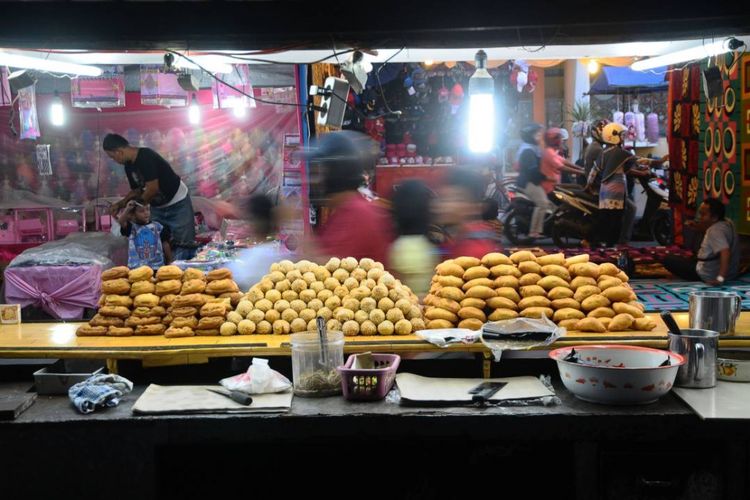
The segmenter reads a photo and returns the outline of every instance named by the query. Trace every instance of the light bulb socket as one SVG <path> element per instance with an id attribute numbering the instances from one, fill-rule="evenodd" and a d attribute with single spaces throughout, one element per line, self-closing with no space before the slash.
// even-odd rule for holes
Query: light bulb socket
<path id="1" fill-rule="evenodd" d="M 487 55 L 485 51 L 483 50 L 479 50 L 475 55 L 475 64 L 477 69 L 485 69 L 486 71 L 487 61 Z"/>

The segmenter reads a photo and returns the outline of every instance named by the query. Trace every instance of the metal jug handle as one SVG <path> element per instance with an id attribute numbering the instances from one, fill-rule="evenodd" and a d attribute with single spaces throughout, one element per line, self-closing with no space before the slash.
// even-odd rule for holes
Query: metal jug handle
<path id="1" fill-rule="evenodd" d="M 737 320 L 738 320 L 742 310 L 742 300 L 741 296 L 737 295 L 735 297 L 735 305 L 736 305 L 734 313 L 732 320 L 732 323 L 733 327 L 735 325 Z"/>
<path id="2" fill-rule="evenodd" d="M 701 343 L 695 344 L 696 362 L 694 380 L 698 381 L 702 380 L 703 376 L 704 367 L 705 361 L 705 346 Z"/>

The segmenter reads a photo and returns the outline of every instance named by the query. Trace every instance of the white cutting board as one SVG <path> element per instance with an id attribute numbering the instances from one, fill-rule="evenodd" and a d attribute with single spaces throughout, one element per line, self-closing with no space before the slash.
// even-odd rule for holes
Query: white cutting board
<path id="1" fill-rule="evenodd" d="M 208 391 L 208 389 L 225 390 L 220 386 L 163 386 L 151 383 L 136 402 L 133 408 L 133 413 L 142 415 L 155 414 L 199 414 L 222 413 L 265 413 L 286 412 L 290 410 L 293 395 L 291 391 L 283 393 L 272 394 L 252 395 L 253 401 L 251 405 L 245 406 L 238 403 L 225 396 Z"/>
<path id="2" fill-rule="evenodd" d="M 529 399 L 550 396 L 554 396 L 553 392 L 544 385 L 538 378 L 531 376 L 491 379 L 431 378 L 408 373 L 398 373 L 396 380 L 402 399 L 417 403 L 471 403 L 472 397 L 469 391 L 484 382 L 507 382 L 504 387 L 491 397 L 490 401 L 499 401 Z"/>
<path id="3" fill-rule="evenodd" d="M 750 419 L 750 383 L 745 383 L 718 381 L 714 388 L 702 389 L 693 389 L 676 387 L 672 390 L 681 398 L 703 419 Z"/>

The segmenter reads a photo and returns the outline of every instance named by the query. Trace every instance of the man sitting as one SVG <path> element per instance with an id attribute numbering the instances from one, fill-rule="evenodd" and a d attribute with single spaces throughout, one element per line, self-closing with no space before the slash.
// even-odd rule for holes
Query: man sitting
<path id="1" fill-rule="evenodd" d="M 689 281 L 696 281 L 701 280 L 710 285 L 721 285 L 727 280 L 733 279 L 738 275 L 740 255 L 739 240 L 734 224 L 729 220 L 725 218 L 725 206 L 717 199 L 707 199 L 701 204 L 698 214 L 698 221 L 694 224 L 695 228 L 705 232 L 696 258 L 691 259 L 669 255 L 664 262 L 664 266 L 673 274 Z"/>

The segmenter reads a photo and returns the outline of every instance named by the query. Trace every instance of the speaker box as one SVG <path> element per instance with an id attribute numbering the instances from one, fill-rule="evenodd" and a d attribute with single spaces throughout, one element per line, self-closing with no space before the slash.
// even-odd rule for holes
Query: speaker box
<path id="1" fill-rule="evenodd" d="M 322 99 L 320 105 L 320 109 L 317 120 L 317 124 L 341 129 L 347 105 L 347 99 L 349 91 L 349 85 L 347 81 L 343 79 L 334 77 L 328 77 L 325 82 L 324 87 L 326 94 Z"/>
<path id="2" fill-rule="evenodd" d="M 716 66 L 712 66 L 703 71 L 703 88 L 707 99 L 719 98 L 723 96 L 724 89 L 723 86 L 723 82 L 720 68 Z"/>
<path id="3" fill-rule="evenodd" d="M 200 81 L 191 73 L 183 73 L 179 74 L 177 78 L 179 86 L 184 90 L 190 92 L 197 92 L 199 89 Z"/>

